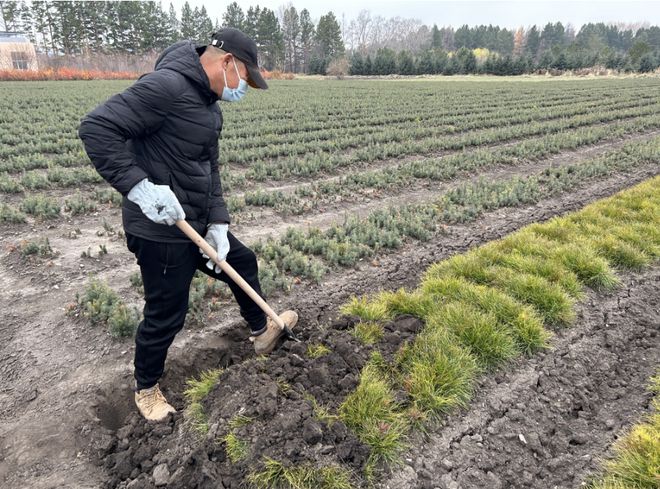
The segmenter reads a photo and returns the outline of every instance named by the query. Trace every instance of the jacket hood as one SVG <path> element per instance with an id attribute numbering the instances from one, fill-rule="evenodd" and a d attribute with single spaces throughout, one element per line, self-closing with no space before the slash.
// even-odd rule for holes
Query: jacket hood
<path id="1" fill-rule="evenodd" d="M 168 69 L 179 72 L 193 83 L 204 97 L 207 98 L 209 103 L 216 102 L 219 98 L 217 94 L 211 90 L 210 82 L 200 60 L 200 56 L 203 52 L 206 46 L 196 44 L 189 40 L 183 40 L 169 46 L 160 54 L 155 64 L 155 70 Z"/>

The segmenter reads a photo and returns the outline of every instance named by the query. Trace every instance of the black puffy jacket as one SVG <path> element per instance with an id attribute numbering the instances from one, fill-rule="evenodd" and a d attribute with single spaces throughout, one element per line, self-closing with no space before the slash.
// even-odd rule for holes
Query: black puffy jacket
<path id="1" fill-rule="evenodd" d="M 132 187 L 146 177 L 155 184 L 169 185 L 182 205 L 188 222 L 203 236 L 207 223 L 231 221 L 223 198 L 218 165 L 218 140 L 222 127 L 222 118 L 217 95 L 211 90 L 209 80 L 198 58 L 206 47 L 196 45 L 191 41 L 180 41 L 165 49 L 156 62 L 154 71 L 143 76 L 123 92 L 113 96 L 93 110 L 82 119 L 78 132 L 87 153 L 100 175 L 124 196 L 122 206 L 123 225 L 126 232 L 150 240 L 165 242 L 184 242 L 189 240 L 177 227 L 154 223 L 145 216 L 136 204 L 128 200 L 126 196 Z"/>

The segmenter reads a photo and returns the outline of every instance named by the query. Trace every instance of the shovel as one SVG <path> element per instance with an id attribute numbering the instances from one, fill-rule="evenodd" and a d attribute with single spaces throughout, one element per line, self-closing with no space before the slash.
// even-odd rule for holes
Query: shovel
<path id="1" fill-rule="evenodd" d="M 299 342 L 301 341 L 295 336 L 291 330 L 255 290 L 224 260 L 219 260 L 215 249 L 203 238 L 199 235 L 192 226 L 184 220 L 177 220 L 176 225 L 189 238 L 214 262 L 220 267 L 222 271 L 232 279 L 273 321 L 283 332 L 283 338 Z"/>

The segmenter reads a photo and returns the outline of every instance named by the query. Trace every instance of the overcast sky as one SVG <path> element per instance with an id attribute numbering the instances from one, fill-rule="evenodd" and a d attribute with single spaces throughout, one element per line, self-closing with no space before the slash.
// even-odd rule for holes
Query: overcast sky
<path id="1" fill-rule="evenodd" d="M 540 25 L 550 22 L 572 23 L 576 28 L 587 22 L 647 22 L 653 25 L 660 25 L 660 0 L 638 0 L 628 1 L 612 0 L 598 1 L 530 0 L 524 1 L 474 0 L 433 1 L 407 0 L 336 0 L 332 2 L 322 2 L 307 0 L 284 1 L 280 0 L 237 0 L 245 12 L 251 6 L 269 7 L 277 12 L 280 6 L 290 3 L 299 11 L 306 7 L 315 20 L 329 11 L 333 11 L 340 21 L 343 13 L 347 22 L 354 18 L 362 10 L 369 10 L 373 16 L 413 18 L 420 19 L 426 24 L 450 25 L 457 27 L 466 24 L 471 25 L 490 24 L 513 28 L 535 24 Z M 213 21 L 217 17 L 221 24 L 222 15 L 230 1 L 188 0 L 192 7 L 204 5 Z M 179 13 L 186 0 L 171 0 Z M 162 0 L 164 7 L 167 8 L 170 0 Z"/>

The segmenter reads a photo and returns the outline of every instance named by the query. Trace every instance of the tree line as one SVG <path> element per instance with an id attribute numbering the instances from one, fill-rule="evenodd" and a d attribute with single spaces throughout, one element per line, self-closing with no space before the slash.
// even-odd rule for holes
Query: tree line
<path id="1" fill-rule="evenodd" d="M 396 50 L 383 46 L 376 50 L 363 47 L 353 50 L 350 59 L 350 74 L 366 75 L 411 74 L 476 74 L 515 75 L 534 72 L 540 70 L 576 70 L 598 66 L 614 70 L 648 72 L 660 67 L 660 28 L 656 26 L 639 27 L 635 29 L 600 23 L 583 25 L 577 33 L 570 25 L 565 27 L 561 22 L 546 24 L 543 30 L 534 25 L 527 29 L 520 28 L 514 31 L 492 26 L 463 26 L 456 30 L 450 27 L 439 28 L 435 24 L 430 30 L 430 41 L 428 47 L 416 50 Z"/>
<path id="2" fill-rule="evenodd" d="M 223 26 L 238 27 L 258 43 L 261 63 L 268 70 L 278 69 L 290 72 L 320 74 L 347 71 L 355 75 L 488 73 L 506 75 L 549 69 L 580 69 L 598 65 L 625 71 L 652 71 L 660 65 L 660 30 L 659 26 L 585 24 L 579 30 L 559 22 L 513 30 L 490 25 L 451 27 L 427 26 L 419 20 L 373 16 L 365 9 L 353 20 L 340 19 L 331 11 L 314 20 L 307 9 L 298 10 L 290 3 L 276 11 L 256 5 L 244 11 L 237 2 L 230 3 L 220 17 L 213 20 L 204 6 L 191 8 L 187 1 L 178 13 L 170 2 L 168 10 L 157 2 L 81 1 L 4 1 L 0 3 L 0 28 L 6 31 L 23 32 L 33 43 L 38 51 L 53 56 L 65 55 L 74 56 L 107 53 L 143 54 L 158 51 L 181 39 L 190 39 L 202 43 L 208 42 L 212 32 Z"/>

